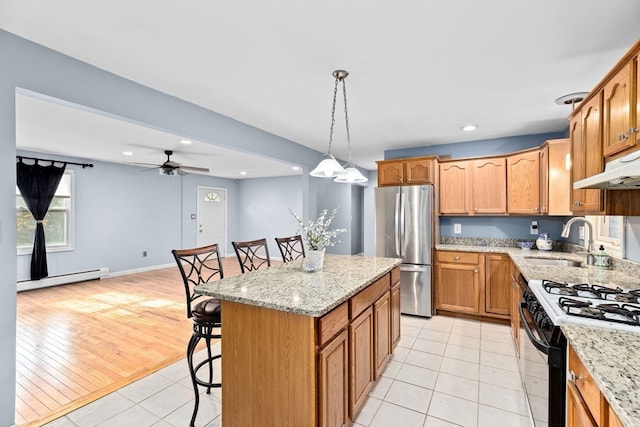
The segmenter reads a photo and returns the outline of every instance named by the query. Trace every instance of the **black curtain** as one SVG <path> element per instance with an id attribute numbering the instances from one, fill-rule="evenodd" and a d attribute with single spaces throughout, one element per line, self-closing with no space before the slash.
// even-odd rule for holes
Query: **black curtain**
<path id="1" fill-rule="evenodd" d="M 48 276 L 45 236 L 43 222 L 66 167 L 64 162 L 61 167 L 55 166 L 53 162 L 47 166 L 40 165 L 37 160 L 32 164 L 26 164 L 20 159 L 16 166 L 17 172 L 17 185 L 26 204 L 36 221 L 35 235 L 31 263 L 31 280 L 38 280 Z"/>

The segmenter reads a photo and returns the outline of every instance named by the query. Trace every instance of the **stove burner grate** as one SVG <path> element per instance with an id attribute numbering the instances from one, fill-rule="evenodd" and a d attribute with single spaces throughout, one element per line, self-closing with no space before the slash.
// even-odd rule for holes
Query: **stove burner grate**
<path id="1" fill-rule="evenodd" d="M 567 314 L 581 317 L 608 321 L 638 326 L 640 325 L 640 305 L 609 303 L 604 303 L 595 305 L 590 301 L 577 300 L 570 298 L 562 297 L 557 301 L 560 306 Z"/>

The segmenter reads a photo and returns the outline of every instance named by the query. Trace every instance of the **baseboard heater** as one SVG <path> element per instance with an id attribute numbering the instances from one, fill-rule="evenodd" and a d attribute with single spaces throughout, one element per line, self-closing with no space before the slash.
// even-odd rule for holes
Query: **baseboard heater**
<path id="1" fill-rule="evenodd" d="M 17 281 L 17 290 L 18 292 L 54 286 L 90 280 L 99 279 L 109 276 L 109 270 L 106 266 L 95 270 L 71 273 L 67 274 L 47 277 L 40 280 L 31 281 L 33 280 Z"/>

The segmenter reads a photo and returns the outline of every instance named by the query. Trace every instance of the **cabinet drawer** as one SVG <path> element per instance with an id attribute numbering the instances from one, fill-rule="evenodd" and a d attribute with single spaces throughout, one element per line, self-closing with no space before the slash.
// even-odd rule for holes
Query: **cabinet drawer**
<path id="1" fill-rule="evenodd" d="M 391 286 L 392 286 L 400 281 L 400 269 L 398 266 L 391 271 Z"/>
<path id="2" fill-rule="evenodd" d="M 351 298 L 350 302 L 351 314 L 351 319 L 353 319 L 364 310 L 375 302 L 382 294 L 390 289 L 390 274 L 387 274 L 369 286 Z"/>
<path id="3" fill-rule="evenodd" d="M 478 253 L 457 252 L 439 251 L 437 254 L 437 260 L 440 262 L 452 263 L 471 264 L 479 264 L 480 254 Z"/>
<path id="4" fill-rule="evenodd" d="M 600 420 L 602 412 L 602 400 L 600 390 L 587 370 L 584 366 L 571 346 L 569 346 L 569 370 L 573 375 L 575 385 L 590 411 L 595 420 Z"/>
<path id="5" fill-rule="evenodd" d="M 319 346 L 321 347 L 339 332 L 347 327 L 349 321 L 348 310 L 348 303 L 345 302 L 319 319 L 318 338 Z"/>

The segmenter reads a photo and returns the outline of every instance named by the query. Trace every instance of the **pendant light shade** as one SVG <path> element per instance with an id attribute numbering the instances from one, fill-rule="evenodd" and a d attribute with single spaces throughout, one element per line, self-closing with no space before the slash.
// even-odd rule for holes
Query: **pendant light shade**
<path id="1" fill-rule="evenodd" d="M 346 174 L 345 170 L 331 154 L 327 154 L 327 158 L 321 161 L 310 173 L 311 176 L 318 177 L 337 177 Z"/>
<path id="2" fill-rule="evenodd" d="M 352 157 L 350 139 L 346 92 L 345 79 L 349 74 L 346 70 L 337 70 L 332 73 L 335 79 L 332 109 L 331 114 L 331 125 L 328 151 L 325 159 L 320 162 L 317 167 L 310 172 L 311 176 L 317 177 L 334 178 L 334 182 L 345 183 L 362 183 L 369 180 L 357 170 L 352 162 Z M 335 112 L 338 84 L 342 83 L 344 102 L 345 118 L 346 134 L 348 149 L 349 161 L 344 167 L 340 165 L 331 153 L 331 149 L 333 140 L 333 134 L 335 122 Z"/>
<path id="3" fill-rule="evenodd" d="M 342 175 L 338 176 L 334 180 L 335 182 L 344 183 L 363 183 L 369 181 L 359 170 L 354 167 L 346 167 L 345 169 L 346 173 Z"/>

